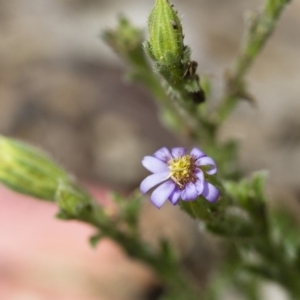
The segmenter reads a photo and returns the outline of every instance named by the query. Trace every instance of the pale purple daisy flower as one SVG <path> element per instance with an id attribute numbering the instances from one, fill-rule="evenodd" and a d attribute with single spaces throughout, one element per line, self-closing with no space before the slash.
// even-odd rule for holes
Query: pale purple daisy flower
<path id="1" fill-rule="evenodd" d="M 217 170 L 216 164 L 213 159 L 208 156 L 198 148 L 193 148 L 190 154 L 186 154 L 186 149 L 181 147 L 171 149 L 170 152 L 165 146 L 150 156 L 144 157 L 142 161 L 143 166 L 153 174 L 145 178 L 140 185 L 140 191 L 144 194 L 152 188 L 159 185 L 152 193 L 150 198 L 152 202 L 156 207 L 160 208 L 168 198 L 174 206 L 181 199 L 184 201 L 192 201 L 197 199 L 197 197 L 201 195 L 209 201 L 214 203 L 219 197 L 219 190 L 210 183 L 205 180 L 204 172 L 210 175 L 216 174 Z"/>

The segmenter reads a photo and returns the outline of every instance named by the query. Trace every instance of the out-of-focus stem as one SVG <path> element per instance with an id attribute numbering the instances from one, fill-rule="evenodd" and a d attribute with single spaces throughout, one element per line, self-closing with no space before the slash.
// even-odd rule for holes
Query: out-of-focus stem
<path id="1" fill-rule="evenodd" d="M 234 109 L 240 98 L 251 100 L 245 88 L 244 79 L 245 76 L 249 70 L 254 60 L 260 52 L 273 31 L 280 16 L 284 8 L 291 0 L 267 0 L 264 7 L 260 13 L 252 13 L 250 20 L 250 25 L 245 35 L 245 39 L 241 48 L 240 54 L 237 58 L 229 75 L 225 95 L 221 101 L 220 105 L 215 114 L 214 117 L 217 123 L 223 122 Z"/>

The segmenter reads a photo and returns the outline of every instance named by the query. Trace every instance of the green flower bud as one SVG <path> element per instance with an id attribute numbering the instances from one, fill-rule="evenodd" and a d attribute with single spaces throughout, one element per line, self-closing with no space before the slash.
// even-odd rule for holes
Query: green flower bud
<path id="1" fill-rule="evenodd" d="M 119 21 L 118 28 L 111 30 L 106 30 L 103 34 L 103 38 L 108 45 L 117 53 L 125 59 L 133 62 L 136 64 L 140 64 L 144 65 L 146 61 L 144 53 L 142 47 L 142 42 L 144 38 L 143 32 L 132 25 L 126 17 L 120 16 Z"/>
<path id="2" fill-rule="evenodd" d="M 12 189 L 18 192 L 46 200 L 53 201 L 55 200 L 55 195 L 59 181 L 68 181 L 70 180 L 69 176 L 46 155 L 41 151 L 22 142 L 4 137 L 0 135 L 0 182 Z"/>
<path id="3" fill-rule="evenodd" d="M 149 55 L 154 61 L 158 70 L 171 85 L 177 85 L 182 79 L 184 72 L 182 62 L 184 56 L 185 48 L 183 41 L 184 37 L 181 23 L 177 13 L 169 2 L 168 0 L 156 0 L 155 6 L 150 14 L 148 22 L 149 40 L 146 44 L 145 47 Z"/>

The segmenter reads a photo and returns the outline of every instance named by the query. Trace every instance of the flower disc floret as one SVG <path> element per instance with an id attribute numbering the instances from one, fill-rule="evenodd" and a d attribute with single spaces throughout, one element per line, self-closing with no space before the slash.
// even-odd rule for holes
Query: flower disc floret
<path id="1" fill-rule="evenodd" d="M 190 155 L 184 155 L 184 156 L 177 158 L 172 159 L 167 163 L 170 170 L 170 178 L 177 184 L 180 189 L 183 189 L 186 185 L 187 183 L 191 182 L 195 183 L 197 179 L 195 172 L 196 165 L 193 159 Z"/>
<path id="2" fill-rule="evenodd" d="M 213 159 L 208 156 L 198 148 L 193 148 L 190 154 L 186 154 L 186 149 L 181 147 L 171 149 L 171 151 L 164 147 L 163 147 L 151 156 L 146 156 L 142 161 L 143 166 L 151 172 L 153 173 L 144 179 L 140 186 L 142 193 L 145 193 L 155 186 L 157 186 L 151 195 L 151 200 L 156 207 L 160 208 L 168 198 L 174 206 L 181 199 L 184 201 L 192 201 L 197 199 L 200 195 L 210 202 L 215 202 L 219 197 L 219 190 L 210 183 L 205 180 L 205 173 L 208 175 L 212 175 L 217 172 L 217 168 Z"/>

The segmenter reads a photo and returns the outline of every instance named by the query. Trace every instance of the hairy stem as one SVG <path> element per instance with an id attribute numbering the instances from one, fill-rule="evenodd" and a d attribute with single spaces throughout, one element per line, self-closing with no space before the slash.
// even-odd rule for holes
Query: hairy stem
<path id="1" fill-rule="evenodd" d="M 267 0 L 261 12 L 259 13 L 252 13 L 248 30 L 245 35 L 245 38 L 239 55 L 234 63 L 233 67 L 228 77 L 227 86 L 224 98 L 222 100 L 219 107 L 216 112 L 215 117 L 219 124 L 225 120 L 235 107 L 239 99 L 243 98 L 248 100 L 252 100 L 245 88 L 244 78 L 249 70 L 253 62 L 260 52 L 273 31 L 280 16 L 284 8 L 291 0 Z"/>

